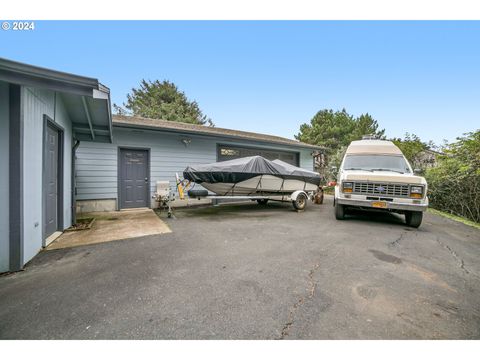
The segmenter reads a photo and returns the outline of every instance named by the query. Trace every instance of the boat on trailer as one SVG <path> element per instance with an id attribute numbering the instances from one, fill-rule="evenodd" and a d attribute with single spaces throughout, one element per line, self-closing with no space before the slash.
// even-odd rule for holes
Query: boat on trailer
<path id="1" fill-rule="evenodd" d="M 183 173 L 184 181 L 197 184 L 208 190 L 192 190 L 188 191 L 189 197 L 205 197 L 219 199 L 246 199 L 256 200 L 261 204 L 265 204 L 268 200 L 291 201 L 297 210 L 304 210 L 308 198 L 313 199 L 315 194 L 322 191 L 320 187 L 321 178 L 318 173 L 300 168 L 279 160 L 271 161 L 260 156 L 252 156 L 226 161 L 187 167 Z M 216 195 L 209 195 L 209 191 Z M 179 184 L 185 184 L 181 180 Z"/>

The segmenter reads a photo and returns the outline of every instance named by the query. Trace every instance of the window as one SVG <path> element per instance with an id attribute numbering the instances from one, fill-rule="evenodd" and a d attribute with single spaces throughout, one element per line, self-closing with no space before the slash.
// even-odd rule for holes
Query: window
<path id="1" fill-rule="evenodd" d="M 390 171 L 402 173 L 410 173 L 410 170 L 403 156 L 385 155 L 347 155 L 344 160 L 343 169 L 346 170 L 355 170 L 378 171 Z"/>
<path id="2" fill-rule="evenodd" d="M 240 152 L 238 150 L 226 148 L 221 148 L 220 151 L 221 155 L 224 156 L 230 156 L 235 157 L 240 155 Z"/>
<path id="3" fill-rule="evenodd" d="M 256 148 L 250 147 L 231 146 L 225 145 L 218 145 L 217 156 L 218 161 L 225 161 L 234 159 L 239 158 L 259 155 L 269 160 L 274 160 L 278 159 L 295 166 L 299 166 L 299 154 L 296 152 L 281 151 L 277 150 Z"/>

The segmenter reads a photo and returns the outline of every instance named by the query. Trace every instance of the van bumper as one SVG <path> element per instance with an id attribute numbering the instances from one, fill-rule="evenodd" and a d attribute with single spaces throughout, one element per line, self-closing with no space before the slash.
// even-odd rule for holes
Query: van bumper
<path id="1" fill-rule="evenodd" d="M 351 199 L 341 198 L 335 198 L 336 203 L 347 206 L 366 208 L 369 208 L 377 210 L 390 210 L 413 211 L 426 211 L 428 207 L 428 203 L 413 204 L 391 202 L 386 201 L 386 207 L 382 208 L 374 207 L 373 204 L 378 201 L 366 200 Z"/>

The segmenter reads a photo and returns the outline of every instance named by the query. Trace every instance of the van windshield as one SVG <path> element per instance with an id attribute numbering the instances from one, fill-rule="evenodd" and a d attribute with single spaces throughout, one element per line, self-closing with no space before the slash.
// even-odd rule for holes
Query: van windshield
<path id="1" fill-rule="evenodd" d="M 355 170 L 378 171 L 390 171 L 402 173 L 410 173 L 410 169 L 408 165 L 403 156 L 393 155 L 347 155 L 344 161 L 343 168 L 345 170 Z"/>

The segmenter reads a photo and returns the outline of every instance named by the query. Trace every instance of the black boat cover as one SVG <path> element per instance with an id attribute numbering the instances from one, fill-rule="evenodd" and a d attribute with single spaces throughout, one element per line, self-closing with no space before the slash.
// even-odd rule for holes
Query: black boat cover
<path id="1" fill-rule="evenodd" d="M 271 175 L 285 179 L 292 179 L 299 180 L 317 185 L 320 185 L 321 178 L 318 173 L 310 171 L 294 166 L 282 161 L 278 160 L 271 161 L 260 156 L 252 156 L 226 161 L 201 165 L 189 166 L 184 170 L 183 175 L 185 179 L 201 184 L 202 182 L 211 183 L 237 183 L 261 175 Z"/>

